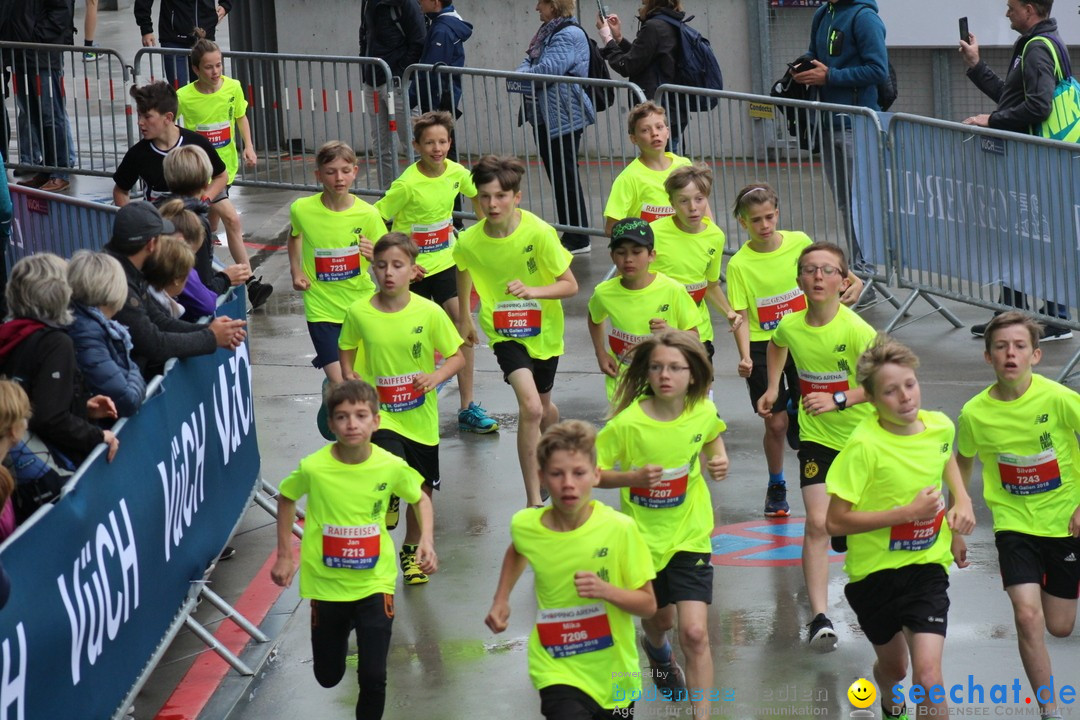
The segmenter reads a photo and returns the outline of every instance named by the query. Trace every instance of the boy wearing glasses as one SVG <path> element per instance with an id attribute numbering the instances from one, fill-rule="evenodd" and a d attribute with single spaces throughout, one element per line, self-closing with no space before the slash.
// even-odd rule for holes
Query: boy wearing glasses
<path id="1" fill-rule="evenodd" d="M 825 484 L 828 469 L 855 427 L 872 412 L 853 373 L 859 357 L 872 344 L 877 332 L 856 313 L 841 303 L 841 296 L 848 284 L 849 269 L 843 249 L 833 244 L 818 242 L 806 246 L 799 255 L 797 284 L 805 296 L 806 308 L 781 317 L 766 350 L 768 385 L 757 404 L 757 413 L 767 421 L 772 416 L 789 350 L 796 366 L 801 402 L 798 410 L 800 483 L 806 513 L 802 566 L 811 606 L 808 641 L 813 648 L 827 652 L 835 648 L 836 634 L 826 614 L 829 565 L 829 539 L 824 525 L 828 503 Z"/>

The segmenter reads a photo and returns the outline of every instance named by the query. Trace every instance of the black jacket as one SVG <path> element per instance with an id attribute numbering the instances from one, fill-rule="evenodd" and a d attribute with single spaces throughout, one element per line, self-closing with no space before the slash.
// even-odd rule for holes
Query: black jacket
<path id="1" fill-rule="evenodd" d="M 361 56 L 380 58 L 388 64 L 393 76 L 400 78 L 408 66 L 418 62 L 424 50 L 427 32 L 426 21 L 416 0 L 364 0 L 362 4 L 362 19 L 359 34 Z M 365 73 L 364 81 L 369 84 L 378 83 L 380 78 L 372 78 Z"/>
<path id="2" fill-rule="evenodd" d="M 640 87 L 647 98 L 653 99 L 657 89 L 661 84 L 674 82 L 679 48 L 679 29 L 656 16 L 662 14 L 681 20 L 686 16 L 683 12 L 662 8 L 650 14 L 641 25 L 636 37 L 632 43 L 624 37 L 619 44 L 612 39 L 600 52 L 612 69 Z"/>
<path id="3" fill-rule="evenodd" d="M 148 297 L 147 283 L 140 270 L 133 265 L 129 258 L 106 248 L 105 252 L 117 259 L 124 269 L 128 284 L 128 297 L 124 307 L 113 318 L 128 328 L 133 344 L 131 357 L 138 365 L 147 379 L 161 373 L 165 362 L 172 357 L 180 358 L 213 353 L 217 347 L 216 339 L 212 331 L 205 325 L 196 324 L 172 318 L 158 302 Z"/>
<path id="4" fill-rule="evenodd" d="M 216 6 L 219 5 L 229 12 L 232 6 L 232 0 L 221 0 L 217 3 L 212 0 L 160 0 L 157 36 L 158 44 L 174 43 L 188 47 L 193 46 L 196 40 L 194 33 L 196 27 L 203 29 L 208 39 L 214 40 L 218 20 Z M 134 15 L 142 35 L 155 33 L 151 15 L 153 0 L 134 0 Z"/>
<path id="5" fill-rule="evenodd" d="M 14 330 L 21 321 L 17 319 L 0 325 L 0 341 L 6 350 L 0 358 L 0 373 L 20 383 L 30 399 L 32 412 L 29 429 L 76 464 L 80 464 L 103 439 L 103 431 L 88 420 L 86 402 L 89 398 L 77 367 L 73 341 L 66 333 L 55 327 L 42 327 L 15 344 L 11 343 L 10 330 Z"/>
<path id="6" fill-rule="evenodd" d="M 0 41 L 72 45 L 74 40 L 74 0 L 25 0 L 20 3 L 15 3 L 5 11 L 0 11 L 0 15 L 7 13 L 7 20 L 0 25 Z M 15 51 L 12 57 L 14 66 L 21 71 L 24 67 L 34 73 L 40 70 L 61 70 L 63 66 L 63 53 Z M 0 4 L 7 4 L 12 0 L 0 0 Z"/>
<path id="7" fill-rule="evenodd" d="M 969 78 L 981 91 L 997 103 L 997 109 L 989 115 L 989 127 L 1029 134 L 1049 116 L 1056 86 L 1053 58 L 1048 47 L 1041 41 L 1032 42 L 1024 53 L 1024 46 L 1036 35 L 1046 36 L 1058 42 L 1057 48 L 1066 47 L 1057 34 L 1057 22 L 1049 17 L 1038 24 L 1016 41 L 1006 76 L 1003 81 L 983 60 L 966 72 Z M 1068 73 L 1068 55 L 1059 59 L 1064 65 L 1063 70 Z"/>

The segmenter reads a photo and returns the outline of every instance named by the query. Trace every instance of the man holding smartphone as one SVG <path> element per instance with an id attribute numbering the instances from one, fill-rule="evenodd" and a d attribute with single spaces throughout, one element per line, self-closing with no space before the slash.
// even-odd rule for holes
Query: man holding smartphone
<path id="1" fill-rule="evenodd" d="M 980 58 L 979 47 L 975 35 L 970 33 L 959 41 L 959 50 L 967 67 L 967 77 L 985 94 L 997 103 L 996 110 L 964 119 L 964 124 L 1035 134 L 1038 127 L 1050 114 L 1057 81 L 1054 54 L 1058 57 L 1065 76 L 1071 75 L 1068 51 L 1058 32 L 1056 20 L 1050 17 L 1053 0 L 1008 0 L 1006 14 L 1012 29 L 1021 35 L 1014 45 L 1006 76 L 1002 79 Z M 1003 285 L 1001 302 L 1021 308 L 1028 307 L 1024 294 Z M 1047 323 L 1042 342 L 1072 338 L 1072 333 L 1068 328 Z M 1048 300 L 1042 312 L 1047 315 L 1068 319 L 1067 307 Z M 971 327 L 972 334 L 978 337 L 984 336 L 986 324 L 978 324 Z M 1049 39 L 1049 43 L 1034 39 L 1038 37 Z"/>
<path id="2" fill-rule="evenodd" d="M 888 57 L 885 41 L 885 26 L 879 15 L 876 0 L 828 0 L 827 4 L 819 7 L 814 16 L 806 65 L 793 68 L 793 78 L 796 83 L 818 87 L 818 100 L 823 102 L 858 106 L 880 111 L 877 86 L 888 79 Z M 849 117 L 842 115 L 833 115 L 831 124 L 823 128 L 822 161 L 832 184 L 851 252 L 852 269 L 861 274 L 875 272 L 874 266 L 865 260 L 853 226 L 851 207 L 851 183 L 854 161 L 854 143 Z"/>

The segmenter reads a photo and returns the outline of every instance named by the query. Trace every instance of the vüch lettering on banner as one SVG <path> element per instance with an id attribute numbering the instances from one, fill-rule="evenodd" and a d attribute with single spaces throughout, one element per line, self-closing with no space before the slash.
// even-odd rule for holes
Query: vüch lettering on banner
<path id="1" fill-rule="evenodd" d="M 157 467 L 161 480 L 165 505 L 164 548 L 165 561 L 169 563 L 172 548 L 181 542 L 185 529 L 189 528 L 205 497 L 204 474 L 206 451 L 206 422 L 204 404 L 200 404 L 182 424 L 179 431 L 171 440 L 171 454 L 168 469 L 165 462 L 158 462 Z"/>
<path id="2" fill-rule="evenodd" d="M 213 392 L 216 428 L 220 439 L 225 466 L 228 465 L 233 454 L 250 432 L 253 424 L 253 404 L 250 392 L 251 384 L 251 370 L 248 346 L 243 343 L 227 361 L 218 366 L 218 379 Z"/>
<path id="3" fill-rule="evenodd" d="M 69 620 L 71 632 L 71 651 L 70 656 L 72 685 L 79 685 L 83 659 L 93 666 L 104 651 L 104 640 L 114 641 L 120 628 L 139 605 L 139 568 L 135 537 L 126 502 L 122 498 L 119 502 L 119 511 L 123 521 L 124 537 L 114 509 L 108 513 L 108 527 L 104 521 L 97 525 L 93 540 L 86 543 L 73 561 L 69 587 L 68 578 L 63 575 L 57 576 L 57 584 Z M 110 573 L 114 579 L 110 583 Z"/>
<path id="4" fill-rule="evenodd" d="M 15 639 L 17 657 L 13 659 L 12 638 L 5 638 L 0 644 L 3 666 L 3 674 L 0 680 L 0 718 L 6 720 L 13 717 L 17 720 L 24 720 L 25 716 L 27 673 L 27 645 L 24 626 L 20 621 L 15 628 Z M 17 674 L 13 673 L 17 666 Z M 14 708 L 14 715 L 10 712 Z"/>

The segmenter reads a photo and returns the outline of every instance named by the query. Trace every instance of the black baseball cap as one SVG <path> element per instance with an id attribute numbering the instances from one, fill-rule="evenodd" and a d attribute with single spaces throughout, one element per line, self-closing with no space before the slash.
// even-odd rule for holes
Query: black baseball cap
<path id="1" fill-rule="evenodd" d="M 157 208 L 148 201 L 134 201 L 122 207 L 117 213 L 109 245 L 118 250 L 138 250 L 156 236 L 175 233 L 176 229 L 172 222 L 163 218 Z"/>
<path id="2" fill-rule="evenodd" d="M 613 225 L 609 246 L 609 250 L 624 242 L 631 242 L 650 249 L 654 248 L 654 234 L 648 222 L 638 217 L 633 217 L 620 220 Z"/>

